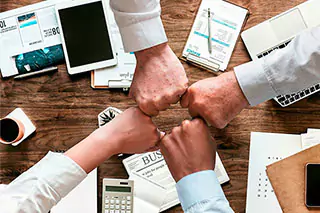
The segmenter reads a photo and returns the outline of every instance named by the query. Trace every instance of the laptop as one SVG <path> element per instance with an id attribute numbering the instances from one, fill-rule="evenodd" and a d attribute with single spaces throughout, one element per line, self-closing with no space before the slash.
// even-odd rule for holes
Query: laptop
<path id="1" fill-rule="evenodd" d="M 285 48 L 296 35 L 309 28 L 312 28 L 320 25 L 320 0 L 309 0 L 281 14 L 259 24 L 243 32 L 241 36 L 252 60 L 258 60 L 268 55 L 275 50 Z M 320 91 L 320 83 L 319 83 L 296 93 L 277 96 L 275 99 L 283 108 L 294 103 L 319 91 Z"/>

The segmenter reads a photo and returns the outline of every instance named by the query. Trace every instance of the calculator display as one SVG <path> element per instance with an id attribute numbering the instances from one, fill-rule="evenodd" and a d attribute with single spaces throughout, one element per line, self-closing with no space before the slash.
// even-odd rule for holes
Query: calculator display
<path id="1" fill-rule="evenodd" d="M 129 193 L 131 192 L 131 188 L 129 187 L 124 187 L 110 186 L 106 186 L 106 191 L 117 192 L 125 192 Z"/>

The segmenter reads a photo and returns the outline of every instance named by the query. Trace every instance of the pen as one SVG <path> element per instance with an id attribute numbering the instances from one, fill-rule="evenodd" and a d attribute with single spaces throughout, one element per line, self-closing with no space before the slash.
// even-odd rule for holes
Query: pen
<path id="1" fill-rule="evenodd" d="M 36 75 L 45 73 L 55 71 L 59 68 L 56 67 L 52 67 L 48 68 L 38 71 L 24 74 L 14 77 L 14 79 L 20 79 Z"/>
<path id="2" fill-rule="evenodd" d="M 211 15 L 210 8 L 208 8 L 208 50 L 211 55 L 212 51 L 212 42 L 211 27 Z"/>

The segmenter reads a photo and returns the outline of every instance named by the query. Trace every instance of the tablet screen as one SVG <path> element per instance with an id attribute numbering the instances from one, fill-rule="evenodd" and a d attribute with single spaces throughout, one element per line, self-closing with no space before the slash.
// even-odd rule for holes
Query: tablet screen
<path id="1" fill-rule="evenodd" d="M 109 60 L 114 58 L 111 45 L 109 34 L 107 27 L 103 6 L 101 1 L 98 2 L 90 3 L 69 8 L 61 9 L 59 11 L 60 20 L 62 28 L 67 52 L 69 59 L 70 67 L 76 67 L 94 63 Z"/>

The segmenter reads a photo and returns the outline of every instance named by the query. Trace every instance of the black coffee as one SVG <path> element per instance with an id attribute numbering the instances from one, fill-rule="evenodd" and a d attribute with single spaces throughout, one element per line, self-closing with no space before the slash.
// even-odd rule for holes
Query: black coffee
<path id="1" fill-rule="evenodd" d="M 18 137 L 19 133 L 19 127 L 17 123 L 14 120 L 10 119 L 4 119 L 0 121 L 0 135 L 1 139 L 7 142 L 11 142 L 15 140 Z"/>

